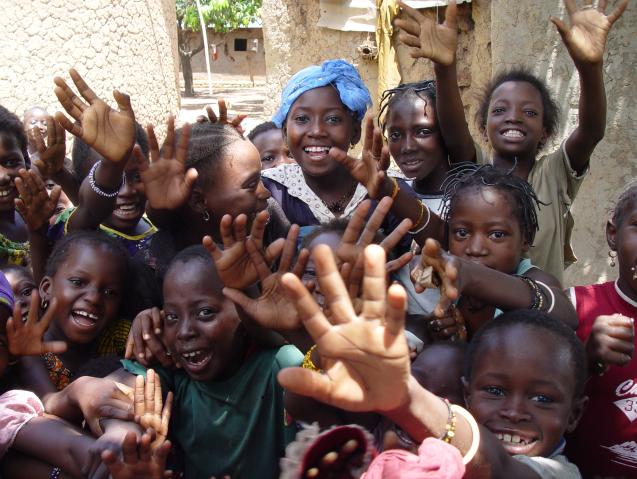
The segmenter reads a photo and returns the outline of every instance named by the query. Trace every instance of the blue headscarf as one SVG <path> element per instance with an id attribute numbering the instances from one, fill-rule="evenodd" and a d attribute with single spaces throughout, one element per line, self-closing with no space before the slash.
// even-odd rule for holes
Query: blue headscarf
<path id="1" fill-rule="evenodd" d="M 288 82 L 282 93 L 280 107 L 271 120 L 281 129 L 292 105 L 300 95 L 309 90 L 330 85 L 334 86 L 338 92 L 340 99 L 345 106 L 356 114 L 357 120 L 362 120 L 369 105 L 371 107 L 371 97 L 358 72 L 351 64 L 343 60 L 327 60 L 320 66 L 314 65 L 297 72 Z"/>
<path id="2" fill-rule="evenodd" d="M 12 313 L 14 305 L 14 296 L 10 285 L 3 272 L 0 271 L 0 305 L 6 306 Z"/>

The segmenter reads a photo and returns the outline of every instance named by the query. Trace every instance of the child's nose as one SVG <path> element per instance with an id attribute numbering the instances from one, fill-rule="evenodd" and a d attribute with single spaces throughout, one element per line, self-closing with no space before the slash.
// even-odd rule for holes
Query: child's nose
<path id="1" fill-rule="evenodd" d="M 319 119 L 315 119 L 311 124 L 311 128 L 310 132 L 311 136 L 323 136 L 325 135 L 325 131 L 323 122 Z"/>
<path id="2" fill-rule="evenodd" d="M 500 410 L 500 415 L 513 423 L 530 420 L 530 415 L 526 407 L 526 401 L 524 397 L 512 396 L 508 396 Z"/>
<path id="3" fill-rule="evenodd" d="M 180 322 L 179 327 L 177 334 L 177 338 L 182 341 L 187 341 L 195 336 L 195 332 L 192 326 L 192 322 L 188 319 L 185 319 Z"/>
<path id="4" fill-rule="evenodd" d="M 471 256 L 484 256 L 487 252 L 485 246 L 484 238 L 480 235 L 475 234 L 470 237 L 468 243 L 467 241 L 466 253 Z"/>
<path id="5" fill-rule="evenodd" d="M 262 181 L 259 181 L 259 184 L 257 188 L 257 195 L 259 199 L 266 200 L 270 198 L 271 194 L 269 190 L 265 187 Z"/>

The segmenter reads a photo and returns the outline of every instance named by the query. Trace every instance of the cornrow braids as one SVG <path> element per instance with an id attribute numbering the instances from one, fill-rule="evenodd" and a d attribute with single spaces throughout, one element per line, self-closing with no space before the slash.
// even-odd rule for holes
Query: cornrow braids
<path id="1" fill-rule="evenodd" d="M 542 205 L 547 205 L 538 199 L 531 185 L 525 180 L 513 174 L 514 167 L 508 171 L 497 168 L 492 165 L 479 165 L 472 163 L 464 163 L 450 170 L 442 186 L 443 194 L 442 200 L 443 206 L 441 216 L 447 223 L 453 214 L 453 205 L 461 192 L 472 189 L 492 188 L 505 193 L 511 198 L 513 211 L 519 223 L 523 236 L 529 245 L 532 245 L 538 229 L 537 209 Z"/>
<path id="2" fill-rule="evenodd" d="M 616 228 L 620 227 L 624 217 L 626 205 L 631 201 L 637 198 L 637 179 L 634 179 L 628 183 L 618 198 L 614 209 L 612 215 L 612 221 Z"/>
<path id="3" fill-rule="evenodd" d="M 424 81 L 401 84 L 394 88 L 390 89 L 384 91 L 381 97 L 377 121 L 384 135 L 386 128 L 386 118 L 391 108 L 395 103 L 404 98 L 415 97 L 422 100 L 427 104 L 430 100 L 434 107 L 435 112 L 436 88 L 436 82 L 433 80 L 426 80 Z"/>
<path id="4" fill-rule="evenodd" d="M 6 108 L 0 105 L 0 141 L 4 141 L 3 134 L 14 136 L 22 153 L 27 169 L 30 168 L 31 164 L 27 147 L 28 143 L 26 134 L 24 130 L 23 122 L 13 113 Z"/>

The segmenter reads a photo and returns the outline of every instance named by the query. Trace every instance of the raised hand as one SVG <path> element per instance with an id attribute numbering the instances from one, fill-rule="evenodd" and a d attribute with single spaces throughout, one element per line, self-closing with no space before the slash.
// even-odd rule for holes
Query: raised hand
<path id="1" fill-rule="evenodd" d="M 40 174 L 43 178 L 52 178 L 58 173 L 64 169 L 64 163 L 66 151 L 66 133 L 61 124 L 55 121 L 53 117 L 47 115 L 46 119 L 47 129 L 47 141 L 45 142 L 42 132 L 38 127 L 30 128 L 27 133 L 30 143 L 34 145 L 37 153 L 33 159 L 33 164 L 38 170 Z"/>
<path id="2" fill-rule="evenodd" d="M 586 342 L 586 351 L 590 365 L 600 366 L 600 373 L 607 369 L 609 365 L 624 366 L 630 362 L 634 354 L 634 319 L 618 314 L 606 315 L 597 317 L 594 323 L 587 341 Z"/>
<path id="3" fill-rule="evenodd" d="M 218 118 L 211 106 L 207 106 L 206 109 L 209 121 L 212 123 L 226 124 L 231 126 L 239 133 L 243 135 L 245 130 L 241 124 L 243 120 L 248 116 L 244 114 L 240 114 L 236 116 L 232 119 L 228 119 L 227 108 L 226 101 L 220 97 L 218 100 L 219 116 Z"/>
<path id="4" fill-rule="evenodd" d="M 203 237 L 203 244 L 210 253 L 216 266 L 217 272 L 225 287 L 241 290 L 253 285 L 259 278 L 257 271 L 246 249 L 247 229 L 247 218 L 246 214 L 241 214 L 234 219 L 229 215 L 224 215 L 220 223 L 220 233 L 223 245 L 223 251 L 218 247 L 210 236 Z M 263 238 L 269 215 L 266 211 L 261 211 L 256 216 L 251 226 L 250 237 L 258 251 L 263 247 Z M 271 265 L 275 258 L 280 255 L 285 240 L 281 238 L 270 245 L 265 251 L 266 264 Z"/>
<path id="5" fill-rule="evenodd" d="M 125 359 L 135 359 L 146 367 L 150 366 L 156 359 L 163 367 L 173 367 L 174 363 L 170 354 L 161 339 L 161 335 L 163 322 L 163 312 L 156 308 L 152 308 L 140 312 L 135 318 L 132 324 L 127 341 L 125 353 Z"/>
<path id="6" fill-rule="evenodd" d="M 171 413 L 173 399 L 173 395 L 172 391 L 168 392 L 165 405 L 163 403 L 162 396 L 161 383 L 159 378 L 152 369 L 148 369 L 146 375 L 146 381 L 142 375 L 136 377 L 134 396 L 134 403 L 135 421 L 145 429 L 152 428 L 157 434 L 156 438 L 152 443 L 152 447 L 157 447 L 165 441 L 167 436 Z"/>
<path id="7" fill-rule="evenodd" d="M 600 0 L 597 10 L 593 7 L 592 0 L 584 1 L 584 6 L 579 10 L 574 0 L 564 0 L 564 4 L 568 13 L 571 24 L 570 28 L 564 21 L 556 17 L 551 17 L 551 21 L 556 27 L 571 57 L 576 64 L 597 64 L 602 62 L 608 34 L 612 26 L 623 13 L 627 6 L 629 0 L 620 0 L 609 15 L 605 15 L 606 0 Z"/>
<path id="8" fill-rule="evenodd" d="M 357 315 L 338 271 L 332 252 L 327 245 L 317 245 L 313 252 L 318 281 L 331 313 L 329 321 L 325 316 L 308 291 L 296 276 L 288 273 L 282 277 L 283 286 L 296 308 L 305 328 L 316 343 L 323 374 L 303 368 L 286 368 L 279 373 L 278 380 L 284 388 L 301 395 L 308 396 L 335 407 L 356 412 L 369 411 L 386 412 L 403 406 L 408 400 L 408 383 L 410 375 L 409 351 L 404 333 L 406 294 L 402 286 L 394 285 L 386 290 L 385 252 L 379 245 L 370 245 L 365 250 L 365 275 L 363 283 L 363 301 L 361 314 Z"/>
<path id="9" fill-rule="evenodd" d="M 332 147 L 329 152 L 329 156 L 347 168 L 353 178 L 366 187 L 370 197 L 377 199 L 382 196 L 386 178 L 385 170 L 389 167 L 390 160 L 388 147 L 383 146 L 382 134 L 379 128 L 374 127 L 374 119 L 373 115 L 368 115 L 365 120 L 365 133 L 363 145 L 362 157 L 360 160 L 349 156 L 346 152 L 335 147 Z"/>
<path id="10" fill-rule="evenodd" d="M 299 229 L 298 225 L 292 225 L 288 233 L 280 258 L 278 271 L 271 272 L 262 251 L 258 250 L 253 240 L 247 240 L 247 251 L 259 277 L 261 285 L 261 295 L 255 299 L 250 298 L 241 291 L 233 288 L 224 288 L 223 292 L 225 296 L 238 305 L 262 327 L 279 331 L 298 329 L 301 325 L 301 321 L 293 305 L 283 291 L 281 284 L 281 279 L 284 273 L 291 271 L 300 279 L 305 269 L 309 256 L 309 251 L 305 249 L 301 250 L 293 267 L 293 262 L 296 250 L 296 245 Z"/>
<path id="11" fill-rule="evenodd" d="M 138 445 L 136 434 L 131 431 L 125 435 L 121 446 L 122 454 L 121 458 L 112 450 L 108 449 L 102 450 L 101 457 L 106 465 L 113 479 L 166 479 L 172 477 L 172 472 L 165 470 L 166 462 L 171 446 L 170 441 L 164 441 L 158 446 L 152 445 L 156 438 L 156 434 L 152 429 L 148 429 L 141 437 Z"/>
<path id="12" fill-rule="evenodd" d="M 54 215 L 61 193 L 61 187 L 57 184 L 48 195 L 43 179 L 33 171 L 21 169 L 18 173 L 19 176 L 15 179 L 15 184 L 20 196 L 15 201 L 16 208 L 26 224 L 29 231 L 35 232 L 48 225 L 50 218 Z"/>
<path id="13" fill-rule="evenodd" d="M 60 112 L 55 113 L 55 118 L 67 131 L 80 138 L 108 161 L 117 162 L 127 161 L 135 142 L 135 119 L 129 96 L 116 90 L 113 91 L 113 96 L 118 105 L 119 111 L 113 109 L 93 92 L 75 69 L 70 69 L 69 74 L 82 98 L 78 97 L 62 78 L 56 76 L 54 81 L 57 86 L 54 91 L 64 110 L 75 120 L 75 124 Z"/>
<path id="14" fill-rule="evenodd" d="M 193 168 L 186 170 L 185 164 L 188 153 L 188 146 L 191 130 L 190 125 L 186 123 L 182 128 L 179 140 L 175 146 L 175 139 L 174 116 L 170 115 L 167 124 L 167 133 L 162 154 L 152 125 L 147 126 L 149 145 L 150 163 L 144 156 L 139 146 L 134 147 L 133 152 L 138 161 L 142 185 L 142 192 L 145 194 L 151 208 L 172 210 L 182 206 L 189 198 L 194 184 L 198 176 L 197 170 Z"/>
<path id="15" fill-rule="evenodd" d="M 26 321 L 23 321 L 21 306 L 16 304 L 13 309 L 13 316 L 7 320 L 6 327 L 9 351 L 12 355 L 17 357 L 24 356 L 38 356 L 48 352 L 59 354 L 67 351 L 67 344 L 63 341 L 55 341 L 47 342 L 43 341 L 44 335 L 54 315 L 57 304 L 57 300 L 53 299 L 43 316 L 41 320 L 38 320 L 39 302 L 39 296 L 36 290 L 33 290 L 31 294 L 31 303 Z"/>
<path id="16" fill-rule="evenodd" d="M 401 31 L 398 37 L 400 42 L 408 46 L 413 47 L 410 53 L 413 58 L 427 58 L 440 65 L 449 66 L 455 62 L 455 58 L 458 40 L 458 30 L 456 17 L 457 11 L 456 0 L 450 0 L 445 13 L 445 21 L 441 24 L 437 24 L 437 21 L 422 14 L 415 9 L 398 0 L 398 3 L 402 10 L 402 14 L 393 22 Z"/>

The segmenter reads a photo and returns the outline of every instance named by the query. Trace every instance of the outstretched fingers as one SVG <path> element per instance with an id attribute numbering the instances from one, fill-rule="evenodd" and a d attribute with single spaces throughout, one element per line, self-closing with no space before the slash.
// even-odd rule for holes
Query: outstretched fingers
<path id="1" fill-rule="evenodd" d="M 88 85 L 77 71 L 73 67 L 69 71 L 70 76 L 79 92 L 82 97 L 91 105 L 98 97 Z M 129 106 L 130 108 L 130 101 Z"/>
<path id="2" fill-rule="evenodd" d="M 628 0 L 621 0 L 615 7 L 611 13 L 607 16 L 608 22 L 612 25 L 621 17 L 628 5 Z M 604 11 L 600 1 L 600 11 Z"/>
<path id="3" fill-rule="evenodd" d="M 386 333 L 396 336 L 402 335 L 404 332 L 404 328 L 407 304 L 407 295 L 405 290 L 401 285 L 393 284 L 389 289 L 387 293 L 387 306 L 385 316 Z"/>
<path id="4" fill-rule="evenodd" d="M 327 245 L 322 244 L 316 246 L 313 250 L 312 254 L 316 270 L 316 273 L 320 289 L 326 299 L 326 303 L 329 307 L 331 312 L 331 318 L 337 322 L 341 323 L 351 321 L 356 315 L 350 297 L 337 267 L 334 256 L 331 250 Z"/>
<path id="5" fill-rule="evenodd" d="M 363 293 L 362 316 L 366 319 L 378 319 L 384 317 L 386 305 L 385 301 L 386 297 L 386 270 L 385 266 L 386 260 L 386 255 L 384 249 L 378 245 L 370 245 L 365 248 L 364 254 L 365 268 L 365 273 L 363 279 Z"/>

